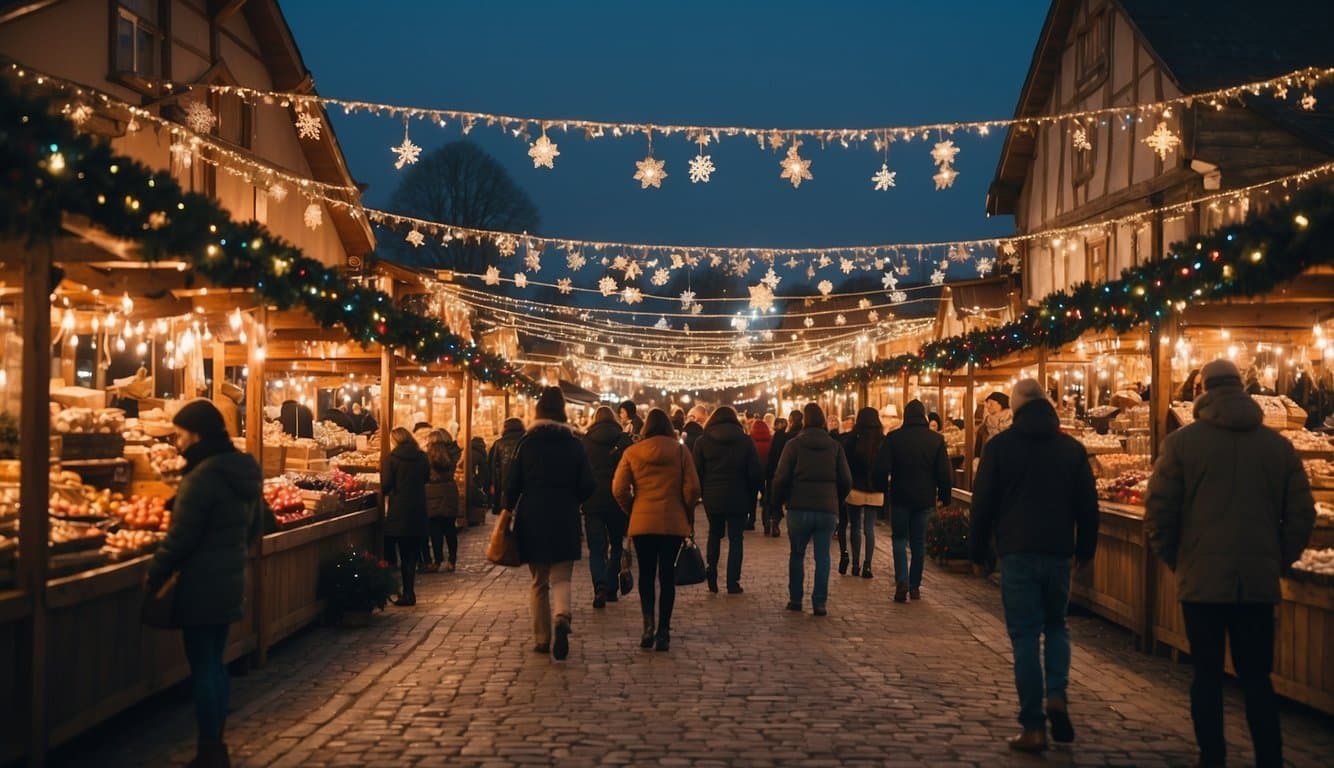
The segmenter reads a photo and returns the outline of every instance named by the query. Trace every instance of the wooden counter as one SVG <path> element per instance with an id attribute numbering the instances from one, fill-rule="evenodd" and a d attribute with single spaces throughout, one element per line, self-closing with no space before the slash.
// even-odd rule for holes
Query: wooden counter
<path id="1" fill-rule="evenodd" d="M 1103 502 L 1100 506 L 1099 532 L 1096 555 L 1088 566 L 1073 575 L 1071 589 L 1072 601 L 1132 631 L 1141 646 L 1147 636 L 1149 619 L 1146 574 L 1149 555 L 1142 508 Z"/>

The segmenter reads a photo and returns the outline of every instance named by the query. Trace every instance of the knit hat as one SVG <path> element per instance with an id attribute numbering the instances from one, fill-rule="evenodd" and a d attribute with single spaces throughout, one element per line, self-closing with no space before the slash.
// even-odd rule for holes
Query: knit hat
<path id="1" fill-rule="evenodd" d="M 1010 397 L 1002 392 L 997 391 L 990 394 L 983 401 L 994 401 L 1002 408 L 1011 408 Z"/>
<path id="2" fill-rule="evenodd" d="M 906 404 L 904 408 L 904 418 L 925 418 L 926 412 L 924 404 L 920 400 L 914 399 Z"/>
<path id="3" fill-rule="evenodd" d="M 205 399 L 196 399 L 185 404 L 171 420 L 174 425 L 203 437 L 226 435 L 227 431 L 222 415 L 216 407 L 209 401 Z"/>
<path id="4" fill-rule="evenodd" d="M 549 386 L 542 389 L 536 404 L 536 418 L 561 422 L 567 422 L 566 403 L 562 393 L 558 387 Z"/>
<path id="5" fill-rule="evenodd" d="M 1201 369 L 1200 376 L 1204 383 L 1204 389 L 1209 390 L 1217 387 L 1230 385 L 1241 386 L 1242 382 L 1240 370 L 1234 363 L 1226 359 L 1217 359 L 1208 363 Z"/>
<path id="6" fill-rule="evenodd" d="M 1040 384 L 1035 379 L 1027 378 L 1019 380 L 1012 389 L 1009 401 L 1012 408 L 1016 413 L 1027 404 L 1036 400 L 1045 399 L 1046 396 Z"/>

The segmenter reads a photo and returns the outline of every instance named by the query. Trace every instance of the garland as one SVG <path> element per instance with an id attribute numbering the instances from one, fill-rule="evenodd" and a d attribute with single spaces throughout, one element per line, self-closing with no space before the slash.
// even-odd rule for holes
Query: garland
<path id="1" fill-rule="evenodd" d="M 283 309 L 301 306 L 324 328 L 341 326 L 356 343 L 402 349 L 419 362 L 458 363 L 483 383 L 532 393 L 536 388 L 506 360 L 449 331 L 439 320 L 397 307 L 386 293 L 351 281 L 270 232 L 258 222 L 236 222 L 210 197 L 184 191 L 168 172 L 156 171 L 113 151 L 109 144 L 77 133 L 70 122 L 53 112 L 46 101 L 17 92 L 7 79 L 0 81 L 0 169 L 0 233 L 32 243 L 52 240 L 60 231 L 62 212 L 84 216 L 112 235 L 140 242 L 143 259 L 185 258 L 195 271 L 216 286 L 253 288 L 266 302 Z"/>
<path id="2" fill-rule="evenodd" d="M 790 397 L 810 397 L 896 375 L 958 370 L 970 365 L 986 367 L 1015 353 L 1043 347 L 1056 350 L 1089 332 L 1110 329 L 1122 334 L 1146 322 L 1154 329 L 1163 317 L 1191 306 L 1265 294 L 1314 266 L 1334 264 L 1334 190 L 1322 184 L 1294 194 L 1289 200 L 1249 215 L 1245 222 L 1173 245 L 1164 259 L 1124 270 L 1118 279 L 1099 284 L 1083 283 L 1047 295 L 1018 319 L 996 328 L 979 330 L 925 344 L 917 353 L 900 355 L 842 371 L 829 379 L 793 385 Z"/>

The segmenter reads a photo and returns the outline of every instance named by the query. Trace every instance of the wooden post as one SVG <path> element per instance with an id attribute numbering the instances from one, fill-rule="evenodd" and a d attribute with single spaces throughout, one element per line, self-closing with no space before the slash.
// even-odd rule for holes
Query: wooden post
<path id="1" fill-rule="evenodd" d="M 255 312 L 255 322 L 247 352 L 247 374 L 245 404 L 245 433 L 246 449 L 263 468 L 263 409 L 266 399 L 266 366 L 263 351 L 266 339 L 253 337 L 263 328 L 267 327 L 267 308 L 261 305 Z"/>
<path id="2" fill-rule="evenodd" d="M 976 435 L 975 410 L 975 392 L 974 365 L 970 363 L 967 370 L 967 383 L 964 400 L 965 441 L 964 450 L 964 488 L 972 490 L 974 450 L 974 444 Z"/>
<path id="3" fill-rule="evenodd" d="M 1049 389 L 1048 385 L 1047 370 L 1048 349 L 1044 346 L 1040 346 L 1037 351 L 1037 378 L 1044 392 L 1047 393 Z"/>
<path id="4" fill-rule="evenodd" d="M 216 337 L 213 343 L 213 372 L 211 394 L 211 399 L 216 402 L 222 396 L 222 386 L 225 381 L 226 360 L 225 355 L 225 343 Z"/>
<path id="5" fill-rule="evenodd" d="M 859 381 L 857 386 L 858 408 L 869 405 L 869 382 L 863 381 Z"/>
<path id="6" fill-rule="evenodd" d="M 900 373 L 900 393 L 897 404 L 899 419 L 902 420 L 905 410 L 907 402 L 911 399 L 908 394 L 909 380 L 909 373 L 905 370 Z"/>
<path id="7" fill-rule="evenodd" d="M 1149 348 L 1150 352 L 1150 421 L 1152 458 L 1156 460 L 1167 431 L 1172 392 L 1171 381 L 1171 360 L 1173 352 L 1173 340 L 1177 333 L 1178 324 L 1175 316 L 1169 316 L 1150 332 Z"/>
<path id="8" fill-rule="evenodd" d="M 47 405 L 49 394 L 52 356 L 50 318 L 50 295 L 54 288 L 51 277 L 53 245 L 28 249 L 25 254 L 24 267 L 22 331 L 23 339 L 22 397 L 24 405 L 18 417 L 22 441 L 20 475 L 20 519 L 18 588 L 31 597 L 32 613 L 18 658 L 28 661 L 26 672 L 20 671 L 28 692 L 28 766 L 45 765 L 48 736 L 46 697 L 47 691 L 47 639 L 46 590 L 48 563 L 50 440 L 50 417 Z"/>
<path id="9" fill-rule="evenodd" d="M 474 380 L 469 370 L 465 368 L 463 372 L 462 412 L 460 421 L 462 438 L 462 456 L 464 471 L 464 482 L 461 488 L 462 497 L 460 507 L 464 512 L 465 517 L 469 514 L 468 500 L 468 490 L 471 486 L 472 446 L 474 402 Z"/>

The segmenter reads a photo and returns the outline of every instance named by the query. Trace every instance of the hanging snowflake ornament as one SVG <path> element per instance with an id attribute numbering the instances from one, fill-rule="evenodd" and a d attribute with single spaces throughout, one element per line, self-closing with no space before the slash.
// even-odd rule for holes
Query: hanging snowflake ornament
<path id="1" fill-rule="evenodd" d="M 556 144 L 550 141 L 544 131 L 538 139 L 530 145 L 528 155 L 533 161 L 534 168 L 544 167 L 548 169 L 554 169 L 554 158 L 560 155 Z"/>
<path id="2" fill-rule="evenodd" d="M 879 314 L 876 310 L 872 310 L 868 312 L 867 317 L 868 322 L 873 323 L 878 322 L 879 318 Z"/>
<path id="3" fill-rule="evenodd" d="M 509 234 L 501 234 L 495 238 L 495 245 L 500 256 L 506 258 L 513 256 L 517 252 L 518 242 L 517 238 Z"/>
<path id="4" fill-rule="evenodd" d="M 843 274 L 849 274 L 853 271 L 855 264 L 853 260 L 848 258 L 840 258 L 840 268 Z"/>
<path id="5" fill-rule="evenodd" d="M 628 260 L 624 267 L 624 278 L 627 280 L 633 280 L 642 274 L 642 269 L 636 260 Z"/>
<path id="6" fill-rule="evenodd" d="M 618 288 L 616 281 L 611 276 L 605 276 L 598 282 L 599 290 L 602 296 L 608 297 L 618 292 Z"/>
<path id="7" fill-rule="evenodd" d="M 803 324 L 806 328 L 810 328 L 814 326 L 815 322 L 814 318 L 810 317 L 806 317 L 803 322 Z"/>
<path id="8" fill-rule="evenodd" d="M 1302 109 L 1308 111 L 1314 111 L 1317 101 L 1316 97 L 1312 93 L 1307 92 L 1300 101 Z"/>
<path id="9" fill-rule="evenodd" d="M 650 280 L 651 284 L 658 286 L 662 286 L 666 285 L 670 278 L 670 271 L 665 268 L 659 268 L 654 273 Z"/>
<path id="10" fill-rule="evenodd" d="M 670 326 L 665 316 L 661 316 L 655 324 L 653 328 L 660 330 L 668 330 Z"/>
<path id="11" fill-rule="evenodd" d="M 746 257 L 733 261 L 733 271 L 735 275 L 745 277 L 749 272 L 752 265 L 752 261 Z"/>
<path id="12" fill-rule="evenodd" d="M 874 183 L 874 191 L 886 191 L 895 185 L 895 180 L 896 172 L 890 171 L 886 163 L 882 163 L 881 169 L 870 178 Z"/>
<path id="13" fill-rule="evenodd" d="M 690 311 L 692 315 L 698 315 L 702 313 L 703 309 L 703 304 L 696 302 L 691 305 L 689 312 Z"/>
<path id="14" fill-rule="evenodd" d="M 961 263 L 969 260 L 970 255 L 965 247 L 955 245 L 957 246 L 951 246 L 948 252 L 948 260 Z"/>
<path id="15" fill-rule="evenodd" d="M 485 270 L 482 280 L 483 279 L 483 284 L 491 286 L 499 285 L 501 278 L 499 270 L 496 266 L 492 265 Z"/>
<path id="16" fill-rule="evenodd" d="M 569 278 L 559 278 L 556 283 L 557 288 L 560 293 L 566 295 L 570 294 L 572 291 L 572 280 Z"/>
<path id="17" fill-rule="evenodd" d="M 200 101 L 190 100 L 185 102 L 185 123 L 193 132 L 201 134 L 210 132 L 217 121 L 217 117 L 207 105 Z"/>
<path id="18" fill-rule="evenodd" d="M 1159 122 L 1152 134 L 1145 138 L 1143 142 L 1155 151 L 1162 161 L 1166 161 L 1168 154 L 1174 151 L 1177 146 L 1181 143 L 1179 138 L 1171 131 L 1166 122 Z"/>
<path id="19" fill-rule="evenodd" d="M 930 154 L 934 163 L 938 166 L 945 166 L 952 165 L 960 150 L 951 140 L 946 140 L 935 144 Z"/>
<path id="20" fill-rule="evenodd" d="M 295 125 L 300 139 L 318 141 L 321 137 L 322 127 L 322 123 L 318 116 L 308 112 L 302 111 L 297 113 Z"/>
<path id="21" fill-rule="evenodd" d="M 400 145 L 390 147 L 391 152 L 397 156 L 397 160 L 395 163 L 395 168 L 401 170 L 406 164 L 414 164 L 418 161 L 422 148 L 411 141 L 408 134 L 408 125 L 405 119 L 404 126 L 404 138 Z"/>
<path id="22" fill-rule="evenodd" d="M 679 295 L 679 299 L 684 310 L 689 310 L 691 307 L 696 305 L 695 298 L 696 294 L 691 290 L 685 290 Z"/>
<path id="23" fill-rule="evenodd" d="M 827 296 L 832 292 L 833 286 L 830 280 L 822 280 L 817 286 L 817 288 L 822 295 Z"/>
<path id="24" fill-rule="evenodd" d="M 67 108 L 66 112 L 70 120 L 77 126 L 81 126 L 93 116 L 94 112 L 92 108 L 85 104 L 77 104 L 71 108 Z"/>
<path id="25" fill-rule="evenodd" d="M 1007 240 L 1001 244 L 1000 249 L 1003 254 L 1007 256 L 1012 256 L 1016 254 L 1016 247 L 1014 241 Z"/>
<path id="26" fill-rule="evenodd" d="M 643 298 L 641 290 L 633 286 L 627 286 L 622 292 L 622 301 L 628 305 L 631 305 L 642 302 Z"/>
<path id="27" fill-rule="evenodd" d="M 567 255 L 567 267 L 573 271 L 577 271 L 583 268 L 586 264 L 586 260 L 579 251 L 574 251 Z"/>
<path id="28" fill-rule="evenodd" d="M 761 282 L 766 285 L 772 290 L 776 290 L 782 279 L 771 266 L 767 271 Z"/>
<path id="29" fill-rule="evenodd" d="M 425 240 L 423 233 L 414 228 L 406 236 L 404 240 L 415 247 L 419 247 L 423 245 Z"/>
<path id="30" fill-rule="evenodd" d="M 845 314 L 840 313 L 835 316 L 835 324 L 838 326 L 842 326 L 846 324 L 847 320 Z"/>
<path id="31" fill-rule="evenodd" d="M 711 174 L 716 170 L 714 165 L 711 160 L 711 155 L 707 155 L 699 154 L 689 162 L 689 176 L 692 183 L 708 183 L 711 179 Z"/>
<path id="32" fill-rule="evenodd" d="M 911 268 L 906 259 L 897 266 L 897 271 L 900 276 L 909 276 L 911 273 Z"/>
<path id="33" fill-rule="evenodd" d="M 683 255 L 679 253 L 671 253 L 670 258 L 673 269 L 679 269 L 685 266 L 685 259 Z"/>
<path id="34" fill-rule="evenodd" d="M 867 298 L 863 298 L 858 301 L 858 309 L 869 309 L 872 305 L 871 301 Z"/>
<path id="35" fill-rule="evenodd" d="M 1076 127 L 1072 134 L 1072 142 L 1075 150 L 1087 151 L 1092 149 L 1092 145 L 1084 127 Z"/>
<path id="36" fill-rule="evenodd" d="M 798 188 L 803 180 L 812 180 L 813 177 L 809 170 L 812 161 L 799 157 L 798 150 L 802 142 L 796 141 L 789 146 L 786 156 L 780 163 L 782 170 L 779 178 L 789 180 L 794 188 Z"/>
<path id="37" fill-rule="evenodd" d="M 310 203 L 305 210 L 303 215 L 303 219 L 306 226 L 311 229 L 315 229 L 321 226 L 323 222 L 322 207 L 317 203 Z"/>
<path id="38" fill-rule="evenodd" d="M 994 260 L 987 257 L 981 257 L 976 260 L 975 265 L 979 276 L 985 276 L 993 270 L 994 266 Z"/>
<path id="39" fill-rule="evenodd" d="M 650 187 L 660 188 L 662 180 L 666 178 L 668 174 L 664 171 L 665 161 L 655 160 L 650 153 L 644 160 L 636 162 L 637 170 L 632 179 L 641 182 L 641 189 L 646 189 Z"/>
<path id="40" fill-rule="evenodd" d="M 949 166 L 944 166 L 932 177 L 935 183 L 935 190 L 941 190 L 946 189 L 951 187 L 959 173 Z"/>
<path id="41" fill-rule="evenodd" d="M 524 259 L 525 269 L 534 272 L 540 272 L 541 268 L 541 251 L 539 250 L 530 248 L 527 252 Z"/>
<path id="42" fill-rule="evenodd" d="M 890 293 L 889 296 L 891 303 L 896 304 L 900 304 L 906 301 L 908 297 L 905 291 L 896 290 Z"/>
<path id="43" fill-rule="evenodd" d="M 930 274 L 930 281 L 932 285 L 937 286 L 944 285 L 946 274 L 943 270 L 937 269 Z"/>
<path id="44" fill-rule="evenodd" d="M 750 296 L 749 301 L 749 308 L 763 312 L 768 310 L 773 307 L 774 299 L 773 290 L 763 282 L 749 287 L 748 288 Z"/>
<path id="45" fill-rule="evenodd" d="M 893 290 L 897 287 L 898 279 L 893 273 L 885 272 L 882 277 L 882 287 L 886 290 Z"/>
<path id="46" fill-rule="evenodd" d="M 514 285 L 518 288 L 523 288 L 527 286 L 527 275 L 522 272 L 516 272 L 513 279 Z"/>
<path id="47" fill-rule="evenodd" d="M 273 182 L 269 187 L 267 191 L 269 198 L 275 202 L 281 203 L 286 198 L 288 191 L 286 187 L 281 182 Z"/>

